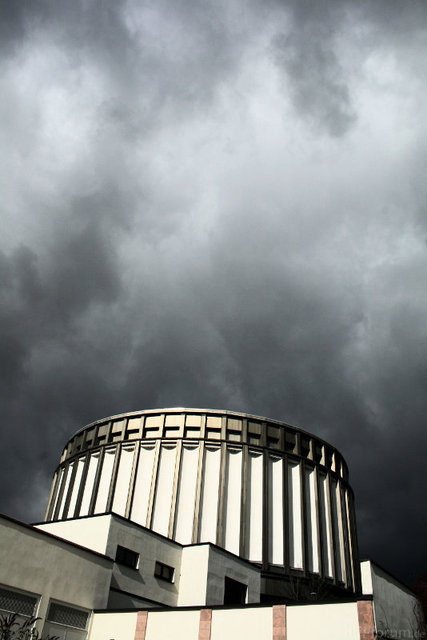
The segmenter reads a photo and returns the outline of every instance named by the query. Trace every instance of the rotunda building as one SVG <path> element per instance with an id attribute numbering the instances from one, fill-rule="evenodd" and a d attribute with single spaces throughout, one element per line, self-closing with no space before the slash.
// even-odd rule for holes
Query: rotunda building
<path id="1" fill-rule="evenodd" d="M 283 422 L 230 411 L 174 408 L 133 412 L 99 420 L 78 431 L 67 443 L 54 476 L 45 521 L 53 522 L 113 513 L 184 545 L 210 543 L 258 566 L 262 576 L 262 596 L 266 600 L 284 596 L 297 598 L 301 586 L 322 585 L 331 593 L 341 594 L 359 592 L 360 584 L 353 492 L 348 482 L 348 469 L 343 457 L 334 447 L 315 436 Z"/>

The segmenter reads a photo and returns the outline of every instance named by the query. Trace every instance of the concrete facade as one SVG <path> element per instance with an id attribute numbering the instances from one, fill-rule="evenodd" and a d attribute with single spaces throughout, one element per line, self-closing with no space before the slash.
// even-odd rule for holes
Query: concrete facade
<path id="1" fill-rule="evenodd" d="M 310 434 L 281 422 L 233 412 L 178 408 L 137 412 L 115 416 L 91 424 L 79 431 L 66 446 L 55 474 L 46 515 L 47 523 L 113 512 L 184 545 L 211 543 L 262 567 L 262 590 L 265 601 L 293 596 L 288 582 L 310 583 L 310 576 L 318 576 L 336 593 L 346 594 L 358 592 L 360 585 L 353 493 L 348 482 L 347 465 L 339 452 L 329 444 Z"/>
<path id="2" fill-rule="evenodd" d="M 369 560 L 361 561 L 362 589 L 364 594 L 373 596 L 375 624 L 378 636 L 394 640 L 421 637 L 422 623 L 422 610 L 419 602 L 412 592 L 398 581 L 385 570 Z"/>
<path id="3" fill-rule="evenodd" d="M 0 515 L 0 614 L 16 612 L 23 618 L 38 614 L 38 631 L 65 640 L 332 640 L 373 640 L 377 638 L 419 640 L 421 630 L 418 603 L 414 595 L 385 571 L 367 560 L 359 567 L 353 501 L 346 464 L 334 448 L 311 435 L 280 422 L 228 412 L 187 409 L 174 409 L 128 414 L 93 423 L 76 434 L 67 445 L 54 476 L 45 522 L 31 526 Z"/>
<path id="4" fill-rule="evenodd" d="M 90 634 L 90 640 L 107 640 L 111 638 L 118 640 L 195 640 L 359 640 L 374 640 L 374 628 L 369 628 L 370 638 L 366 633 L 366 629 L 360 626 L 357 601 L 343 603 L 302 605 L 284 605 L 235 608 L 194 609 L 175 611 L 161 611 L 151 610 L 147 612 L 119 613 L 94 613 Z M 141 614 L 145 615 L 143 625 L 138 626 Z M 368 608 L 373 606 L 371 601 L 362 601 Z"/>
<path id="5" fill-rule="evenodd" d="M 8 589 L 15 589 L 36 596 L 36 607 L 34 613 L 44 620 L 48 617 L 48 608 L 51 600 L 85 610 L 89 615 L 94 608 L 107 608 L 113 563 L 111 559 L 47 534 L 35 528 L 0 515 L 0 585 Z M 37 625 L 41 631 L 41 622 Z"/>
<path id="6" fill-rule="evenodd" d="M 247 591 L 245 603 L 259 603 L 261 596 L 261 573 L 260 568 L 222 549 L 209 544 L 183 546 L 169 539 L 114 514 L 103 515 L 35 525 L 39 529 L 79 545 L 85 546 L 112 559 L 116 558 L 117 548 L 121 546 L 138 554 L 138 568 L 132 568 L 117 562 L 113 563 L 110 590 L 107 603 L 109 608 L 168 606 L 189 606 L 220 605 L 224 603 L 225 578 L 230 578 L 245 586 Z M 172 568 L 174 573 L 172 582 L 155 577 L 155 566 L 157 561 Z"/>

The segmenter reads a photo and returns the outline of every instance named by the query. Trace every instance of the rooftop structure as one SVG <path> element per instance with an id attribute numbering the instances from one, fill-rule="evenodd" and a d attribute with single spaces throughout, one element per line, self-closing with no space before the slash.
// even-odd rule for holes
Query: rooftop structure
<path id="1" fill-rule="evenodd" d="M 38 615 L 38 632 L 65 640 L 308 640 L 372 640 L 376 637 L 419 639 L 422 628 L 417 601 L 413 594 L 385 571 L 368 561 L 359 564 L 353 496 L 344 459 L 333 446 L 306 432 L 279 421 L 228 411 L 175 408 L 122 414 L 94 422 L 77 432 L 67 443 L 54 475 L 44 522 L 31 526 L 0 515 L 0 615 L 16 613 L 22 621 Z"/>
<path id="2" fill-rule="evenodd" d="M 103 514 L 114 513 L 183 545 L 211 543 L 259 567 L 262 573 L 262 600 L 267 601 L 279 597 L 292 597 L 296 581 L 312 589 L 313 577 L 321 579 L 330 592 L 356 592 L 360 587 L 353 494 L 348 482 L 348 469 L 343 457 L 333 446 L 310 434 L 282 422 L 234 412 L 177 408 L 123 414 L 97 421 L 78 431 L 67 443 L 55 474 L 45 522 L 55 522 Z"/>

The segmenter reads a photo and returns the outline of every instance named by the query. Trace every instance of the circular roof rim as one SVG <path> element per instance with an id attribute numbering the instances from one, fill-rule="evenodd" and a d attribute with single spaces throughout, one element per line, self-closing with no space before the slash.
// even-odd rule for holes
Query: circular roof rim
<path id="1" fill-rule="evenodd" d="M 320 437 L 301 428 L 273 418 L 252 414 L 224 409 L 219 409 L 188 407 L 169 407 L 149 409 L 145 409 L 128 412 L 124 412 L 104 417 L 94 421 L 84 426 L 78 430 L 66 441 L 69 442 L 75 437 L 85 430 L 102 423 L 117 419 L 128 417 L 150 414 L 182 412 L 191 413 L 191 412 L 200 413 L 205 413 L 229 415 L 247 418 L 252 418 L 258 421 L 262 421 L 276 424 L 283 427 L 288 427 L 310 437 L 318 440 L 340 454 L 346 464 L 343 454 L 333 445 Z"/>

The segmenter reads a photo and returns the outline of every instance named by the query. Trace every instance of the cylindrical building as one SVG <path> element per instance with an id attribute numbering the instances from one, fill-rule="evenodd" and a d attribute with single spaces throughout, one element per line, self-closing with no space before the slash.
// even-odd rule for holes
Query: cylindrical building
<path id="1" fill-rule="evenodd" d="M 353 494 L 348 482 L 347 465 L 339 452 L 321 439 L 282 422 L 229 411 L 174 408 L 122 414 L 94 422 L 77 432 L 67 444 L 55 474 L 46 515 L 46 522 L 110 513 L 114 513 L 185 545 L 210 542 L 260 566 L 262 571 L 264 600 L 286 596 L 298 598 L 304 590 L 324 588 L 331 594 L 359 591 L 359 574 Z"/>

